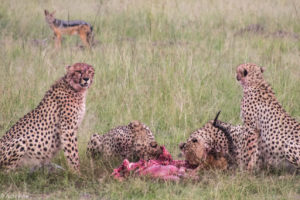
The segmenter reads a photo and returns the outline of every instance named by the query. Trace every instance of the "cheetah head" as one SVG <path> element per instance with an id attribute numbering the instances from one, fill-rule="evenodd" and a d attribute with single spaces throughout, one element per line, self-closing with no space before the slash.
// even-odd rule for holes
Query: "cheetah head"
<path id="1" fill-rule="evenodd" d="M 203 130 L 199 130 L 196 132 L 192 133 L 189 139 L 184 143 L 180 143 L 179 147 L 180 149 L 183 153 L 185 157 L 189 164 L 194 165 L 198 165 L 202 163 L 206 160 L 208 154 L 211 150 L 211 146 L 207 140 L 202 136 L 203 132 Z"/>
<path id="2" fill-rule="evenodd" d="M 79 92 L 84 91 L 88 88 L 89 88 L 93 81 L 94 73 L 94 68 L 90 65 L 83 63 L 75 63 L 74 65 L 70 66 L 67 67 L 67 73 L 65 79 L 70 86 L 76 91 Z"/>
<path id="3" fill-rule="evenodd" d="M 48 10 L 44 10 L 45 18 L 45 19 L 48 24 L 52 24 L 55 20 L 54 16 L 55 12 L 54 10 L 52 13 L 48 13 L 50 12 Z"/>
<path id="4" fill-rule="evenodd" d="M 189 164 L 194 165 L 198 165 L 202 163 L 207 162 L 211 155 L 215 155 L 216 153 L 225 154 L 226 150 L 226 146 L 224 146 L 225 148 L 221 148 L 223 144 L 216 144 L 217 139 L 221 137 L 221 134 L 219 134 L 220 129 L 215 125 L 218 120 L 217 120 L 220 113 L 221 112 L 218 112 L 214 120 L 207 123 L 201 128 L 193 132 L 185 143 L 180 143 L 179 147 Z M 225 145 L 228 143 L 224 144 Z"/>
<path id="5" fill-rule="evenodd" d="M 236 72 L 236 77 L 238 81 L 239 81 L 243 88 L 254 87 L 255 87 L 260 84 L 263 80 L 263 75 L 264 69 L 261 67 L 254 64 L 248 63 L 246 64 L 242 64 L 237 67 Z"/>
<path id="6" fill-rule="evenodd" d="M 153 134 L 147 126 L 142 123 L 138 121 L 133 121 L 129 124 L 129 128 L 130 128 L 133 135 L 134 153 L 141 159 L 147 160 L 152 159 L 156 159 L 163 153 L 162 148 L 155 140 Z"/>

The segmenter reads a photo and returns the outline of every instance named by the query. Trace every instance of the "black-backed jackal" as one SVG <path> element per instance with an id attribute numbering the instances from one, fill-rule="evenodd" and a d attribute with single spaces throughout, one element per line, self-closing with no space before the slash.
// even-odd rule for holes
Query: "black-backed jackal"
<path id="1" fill-rule="evenodd" d="M 70 21 L 66 21 L 58 19 L 57 20 L 54 16 L 55 11 L 51 13 L 50 14 L 48 10 L 44 10 L 45 16 L 46 21 L 54 32 L 55 42 L 55 47 L 61 48 L 61 43 L 62 35 L 66 34 L 70 35 L 74 35 L 78 34 L 80 37 L 85 46 L 90 47 L 91 47 L 93 40 L 93 35 L 92 30 L 93 32 L 93 28 L 91 25 L 86 22 L 78 20 Z"/>

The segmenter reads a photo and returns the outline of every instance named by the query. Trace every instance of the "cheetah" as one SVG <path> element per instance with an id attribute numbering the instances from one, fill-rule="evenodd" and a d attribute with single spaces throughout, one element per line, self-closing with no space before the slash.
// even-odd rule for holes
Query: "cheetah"
<path id="1" fill-rule="evenodd" d="M 147 126 L 139 121 L 132 121 L 126 126 L 120 126 L 115 128 L 111 130 L 107 133 L 103 135 L 95 134 L 92 135 L 87 148 L 87 154 L 93 158 L 100 157 L 105 159 L 118 158 L 134 160 L 141 159 L 146 160 L 158 158 L 162 153 L 162 147 L 156 142 L 153 134 Z"/>
<path id="2" fill-rule="evenodd" d="M 264 80 L 263 75 L 264 69 L 261 67 L 250 63 L 239 65 L 236 70 L 236 77 L 243 90 L 243 97 L 241 101 L 241 116 L 244 124 L 259 131 L 261 139 L 261 146 L 260 146 L 262 157 L 265 165 L 277 168 L 284 167 L 300 169 L 300 124 L 286 112 L 276 98 L 271 86 Z"/>
<path id="3" fill-rule="evenodd" d="M 6 133 L 0 140 L 0 167 L 10 171 L 22 167 L 37 167 L 50 164 L 51 159 L 55 156 L 60 149 L 63 149 L 68 164 L 72 171 L 78 173 L 80 168 L 79 163 L 77 138 L 76 133 L 79 126 L 84 116 L 85 110 L 85 105 L 87 90 L 93 82 L 94 72 L 94 68 L 90 65 L 83 63 L 78 63 L 67 67 L 67 73 L 54 84 L 51 87 L 46 93 L 44 97 L 37 107 L 20 119 Z"/>
<path id="4" fill-rule="evenodd" d="M 238 167 L 243 170 L 244 169 L 251 171 L 259 168 L 259 152 L 258 145 L 260 137 L 257 131 L 248 127 L 239 125 L 237 126 L 218 120 L 219 112 L 216 116 L 214 120 L 208 122 L 201 128 L 193 132 L 185 143 L 181 143 L 179 146 L 189 164 L 207 168 L 207 164 L 219 169 L 225 169 Z"/>

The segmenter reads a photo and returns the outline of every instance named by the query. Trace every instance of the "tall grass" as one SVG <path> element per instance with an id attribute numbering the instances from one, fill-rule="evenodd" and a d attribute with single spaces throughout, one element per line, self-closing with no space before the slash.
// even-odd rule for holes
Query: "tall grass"
<path id="1" fill-rule="evenodd" d="M 4 134 L 19 118 L 37 106 L 44 94 L 55 81 L 65 73 L 64 67 L 76 62 L 85 62 L 93 65 L 96 71 L 95 80 L 88 94 L 86 115 L 78 132 L 81 164 L 83 177 L 76 177 L 66 173 L 52 175 L 42 172 L 29 174 L 25 171 L 10 174 L 0 173 L 0 198 L 15 197 L 10 195 L 26 194 L 31 198 L 92 198 L 115 199 L 260 199 L 300 199 L 300 175 L 259 173 L 251 174 L 204 172 L 199 182 L 167 183 L 141 179 L 135 179 L 122 183 L 116 182 L 109 177 L 112 167 L 100 162 L 95 173 L 91 172 L 88 160 L 85 156 L 86 145 L 91 134 L 96 132 L 101 134 L 118 125 L 127 124 L 132 120 L 137 119 L 147 124 L 155 134 L 159 143 L 164 144 L 175 157 L 179 151 L 177 146 L 179 142 L 186 140 L 190 133 L 214 117 L 218 110 L 222 110 L 221 119 L 236 124 L 240 123 L 239 108 L 242 91 L 235 78 L 235 69 L 238 64 L 252 62 L 266 67 L 265 77 L 272 86 L 279 101 L 291 115 L 300 121 L 300 68 L 299 64 L 300 46 L 300 2 L 279 0 L 252 1 L 217 0 L 157 1 L 118 0 L 30 1 L 12 1 L 0 1 L 0 16 L 0 135 Z M 79 19 L 87 21 L 94 26 L 95 38 L 98 42 L 91 52 L 78 47 L 81 43 L 77 36 L 65 37 L 60 51 L 54 49 L 53 33 L 44 20 L 43 9 L 56 10 L 56 17 L 62 19 Z M 241 30 L 256 23 L 265 28 L 262 32 L 253 30 L 241 32 Z M 64 156 L 61 154 L 54 159 L 56 163 L 66 166 Z M 283 37 L 278 37 L 278 31 L 284 31 Z"/>

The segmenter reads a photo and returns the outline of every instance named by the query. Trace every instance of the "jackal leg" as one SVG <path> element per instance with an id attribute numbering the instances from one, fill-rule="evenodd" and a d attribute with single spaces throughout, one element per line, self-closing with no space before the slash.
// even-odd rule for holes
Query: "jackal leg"
<path id="1" fill-rule="evenodd" d="M 89 27 L 88 27 L 85 25 L 81 25 L 79 28 L 79 35 L 83 43 L 86 47 L 90 47 L 90 44 L 88 40 L 89 38 L 88 39 L 88 35 L 90 32 Z"/>
<path id="2" fill-rule="evenodd" d="M 90 48 L 93 44 L 94 40 L 94 36 L 93 32 L 88 32 L 87 35 L 87 43 L 88 41 Z"/>
<path id="3" fill-rule="evenodd" d="M 62 37 L 61 34 L 55 34 L 55 47 L 57 48 L 61 48 L 61 41 Z"/>
<path id="4" fill-rule="evenodd" d="M 80 37 L 83 43 L 86 47 L 90 47 L 90 45 L 87 39 L 87 34 L 86 33 L 82 33 L 81 35 L 80 33 Z"/>

